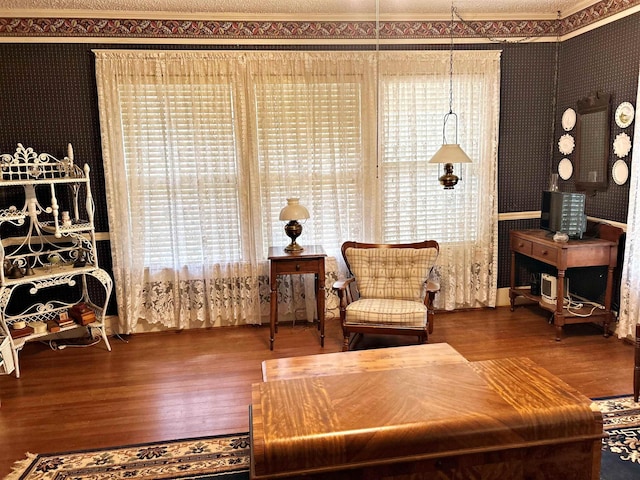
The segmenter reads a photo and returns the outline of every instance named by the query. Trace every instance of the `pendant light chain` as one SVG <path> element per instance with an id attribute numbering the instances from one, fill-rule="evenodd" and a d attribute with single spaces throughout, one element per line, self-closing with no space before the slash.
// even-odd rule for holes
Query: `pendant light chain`
<path id="1" fill-rule="evenodd" d="M 376 144 L 375 146 L 376 150 L 376 179 L 379 179 L 380 162 L 380 158 L 379 158 L 381 150 L 380 145 L 380 124 L 381 120 L 380 103 L 380 0 L 376 0 L 375 9 L 376 7 L 375 16 L 375 67 L 376 71 L 375 100 L 376 124 L 375 140 Z"/>

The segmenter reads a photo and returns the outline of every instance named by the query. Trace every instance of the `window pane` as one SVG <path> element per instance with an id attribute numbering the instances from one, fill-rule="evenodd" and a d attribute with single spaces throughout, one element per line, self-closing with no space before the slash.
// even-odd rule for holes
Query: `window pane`
<path id="1" fill-rule="evenodd" d="M 309 83 L 264 83 L 256 86 L 257 134 L 261 189 L 267 218 L 277 218 L 288 197 L 299 196 L 302 204 L 309 208 L 312 218 L 304 228 L 304 243 L 310 243 L 337 246 L 345 235 L 350 236 L 349 228 L 359 228 L 362 209 L 362 156 L 361 87 L 358 83 L 328 82 L 318 79 Z M 288 243 L 278 222 L 265 222 L 264 249 L 271 245 Z M 343 218 L 347 233 L 335 227 L 337 211 Z"/>
<path id="2" fill-rule="evenodd" d="M 160 267 L 203 265 L 207 261 L 241 260 L 241 244 L 239 228 L 228 228 L 239 225 L 238 179 L 231 89 L 225 85 L 179 85 L 124 86 L 120 88 L 125 157 L 131 185 L 145 189 L 144 205 L 131 207 L 144 209 L 145 265 Z"/>
<path id="3" fill-rule="evenodd" d="M 444 113 L 449 112 L 448 77 L 440 76 L 417 75 L 404 78 L 396 76 L 384 79 L 381 97 L 382 119 L 382 146 L 381 165 L 383 170 L 382 201 L 382 220 L 383 242 L 407 242 L 438 238 L 439 243 L 469 241 L 474 241 L 477 234 L 478 215 L 473 215 L 477 205 L 478 179 L 469 165 L 454 164 L 454 173 L 462 178 L 453 195 L 447 194 L 437 180 L 444 172 L 443 164 L 429 164 L 428 160 L 432 157 L 443 142 L 443 129 Z M 447 143 L 455 143 L 455 118 L 451 116 L 447 124 Z M 479 123 L 481 109 L 472 109 L 465 115 L 470 115 L 472 122 Z M 452 228 L 451 219 L 464 218 L 464 228 Z M 477 158 L 479 149 L 462 145 L 468 155 Z M 465 76 L 465 86 L 481 80 Z M 473 96 L 473 92 L 467 91 L 463 94 Z"/>

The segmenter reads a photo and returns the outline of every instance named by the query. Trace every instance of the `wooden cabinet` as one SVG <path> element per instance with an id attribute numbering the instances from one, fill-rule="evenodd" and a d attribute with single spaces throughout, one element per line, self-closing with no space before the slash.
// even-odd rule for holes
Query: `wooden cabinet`
<path id="1" fill-rule="evenodd" d="M 511 268 L 510 275 L 510 288 L 509 293 L 512 312 L 516 297 L 522 296 L 539 303 L 541 307 L 553 313 L 553 322 L 556 329 L 556 341 L 561 339 L 563 325 L 567 324 L 592 322 L 596 319 L 602 319 L 605 337 L 609 335 L 609 325 L 612 319 L 611 308 L 613 285 L 613 272 L 617 262 L 617 243 L 600 238 L 594 238 L 572 239 L 567 242 L 554 242 L 549 232 L 542 230 L 512 230 L 510 234 Z M 603 308 L 591 309 L 584 307 L 569 311 L 564 308 L 564 282 L 566 271 L 573 267 L 607 266 L 607 279 L 605 297 Z M 516 287 L 516 263 L 518 255 L 529 257 L 557 268 L 556 297 L 556 304 L 545 302 L 541 296 L 532 294 L 529 287 Z"/>
<path id="2" fill-rule="evenodd" d="M 72 146 L 68 145 L 68 154 L 62 161 L 46 153 L 37 153 L 19 143 L 15 154 L 3 154 L 0 158 L 0 196 L 8 204 L 0 205 L 0 328 L 9 338 L 16 378 L 20 376 L 19 353 L 25 343 L 76 328 L 87 328 L 92 335 L 97 332 L 110 350 L 104 323 L 105 311 L 111 294 L 113 282 L 110 276 L 98 266 L 94 224 L 94 205 L 90 187 L 89 166 L 80 167 L 74 164 Z M 72 322 L 57 324 L 56 320 L 66 316 L 70 307 L 81 302 L 85 303 L 95 314 L 95 320 L 84 326 Z M 90 291 L 102 290 L 99 300 L 91 298 Z"/>

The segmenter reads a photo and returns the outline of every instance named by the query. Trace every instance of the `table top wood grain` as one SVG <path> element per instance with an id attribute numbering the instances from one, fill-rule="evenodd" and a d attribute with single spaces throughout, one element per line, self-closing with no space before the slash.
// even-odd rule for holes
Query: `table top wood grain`
<path id="1" fill-rule="evenodd" d="M 326 471 L 346 466 L 382 464 L 396 458 L 435 458 L 449 455 L 502 450 L 537 445 L 553 445 L 575 440 L 597 439 L 602 436 L 602 415 L 592 410 L 590 400 L 525 357 L 476 362 L 463 362 L 392 369 L 333 375 L 300 377 L 259 383 L 252 386 L 252 417 L 251 424 L 253 471 L 255 478 L 276 473 L 294 473 Z"/>
<path id="2" fill-rule="evenodd" d="M 266 360 L 262 362 L 262 371 L 263 381 L 281 380 L 302 377 L 331 375 L 425 366 L 436 364 L 461 363 L 468 362 L 463 356 L 447 343 L 435 343 L 388 348 L 333 353 Z"/>

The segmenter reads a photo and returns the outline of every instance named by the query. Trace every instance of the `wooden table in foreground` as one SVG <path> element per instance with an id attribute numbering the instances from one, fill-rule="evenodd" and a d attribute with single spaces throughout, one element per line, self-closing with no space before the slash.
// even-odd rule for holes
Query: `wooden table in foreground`
<path id="1" fill-rule="evenodd" d="M 252 453 L 251 479 L 297 478 L 304 475 L 312 479 L 511 479 L 599 479 L 602 431 L 602 413 L 592 410 L 590 400 L 526 358 L 512 358 L 477 362 L 456 361 L 449 363 L 376 370 L 330 375 L 313 375 L 273 381 L 267 368 L 268 381 L 252 385 L 251 429 Z"/>

